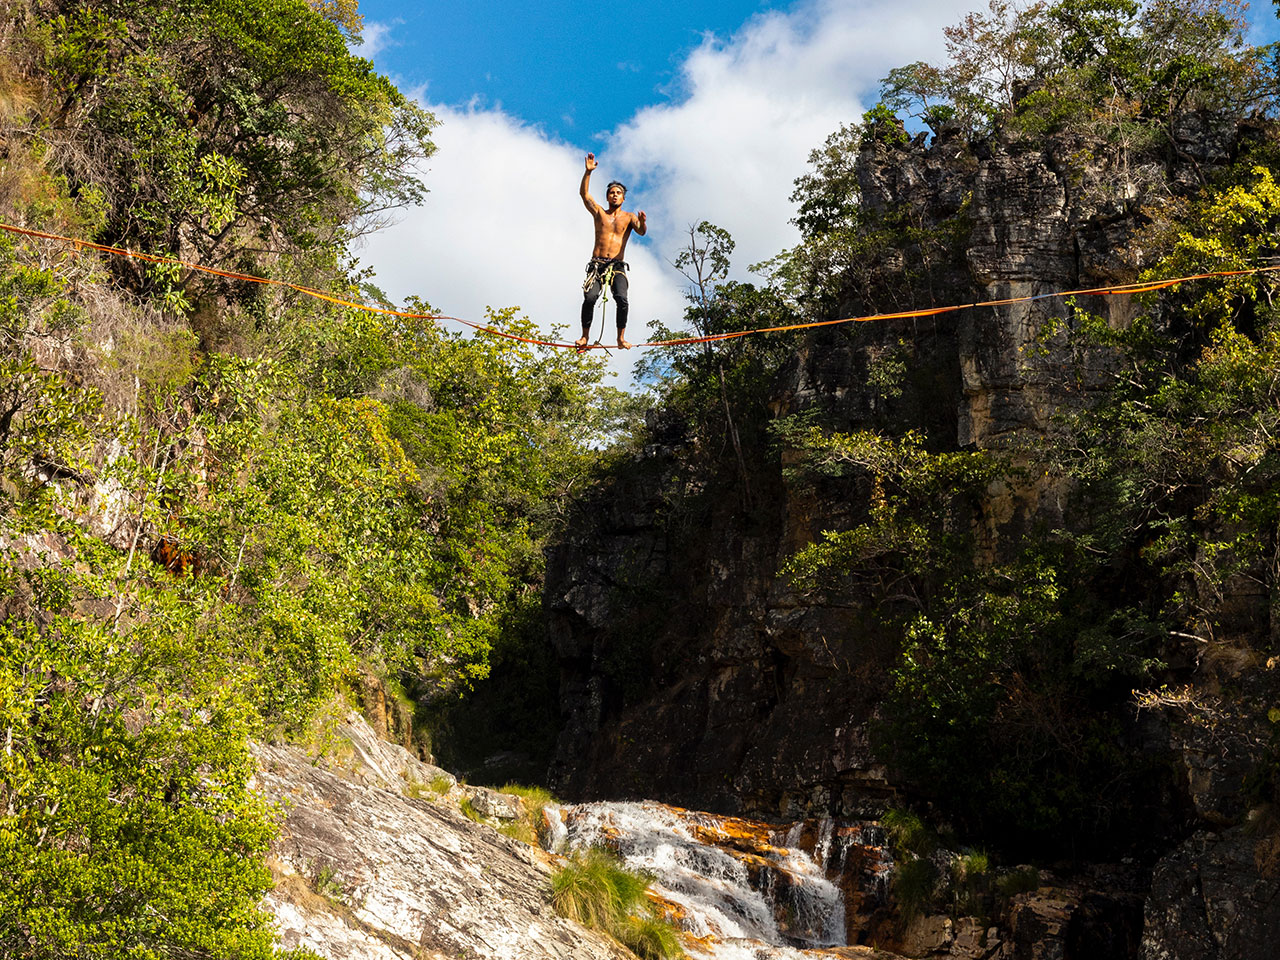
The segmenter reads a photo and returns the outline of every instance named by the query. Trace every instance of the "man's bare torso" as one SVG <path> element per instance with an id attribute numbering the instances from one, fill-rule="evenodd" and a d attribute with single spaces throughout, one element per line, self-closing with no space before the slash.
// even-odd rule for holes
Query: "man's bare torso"
<path id="1" fill-rule="evenodd" d="M 593 154 L 587 153 L 584 173 L 580 187 L 580 195 L 588 211 L 593 215 L 595 237 L 592 258 L 619 259 L 623 257 L 628 239 L 633 231 L 643 236 L 646 232 L 646 217 L 643 210 L 636 215 L 620 209 L 625 197 L 625 188 L 616 182 L 610 184 L 606 192 L 606 205 L 601 205 L 589 195 L 589 182 L 591 174 L 598 165 Z"/>
<path id="2" fill-rule="evenodd" d="M 636 219 L 633 214 L 620 208 L 610 211 L 602 207 L 597 206 L 593 213 L 595 236 L 592 256 L 596 258 L 619 259 L 623 257 L 628 239 L 636 224 Z"/>

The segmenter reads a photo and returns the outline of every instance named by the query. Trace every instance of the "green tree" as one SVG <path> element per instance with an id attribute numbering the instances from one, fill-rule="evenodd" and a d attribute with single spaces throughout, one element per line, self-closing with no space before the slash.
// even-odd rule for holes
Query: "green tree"
<path id="1" fill-rule="evenodd" d="M 0 954 L 22 958 L 272 957 L 274 936 L 260 902 L 271 881 L 263 861 L 279 818 L 250 792 L 249 737 L 299 736 L 317 708 L 348 695 L 358 671 L 405 681 L 424 697 L 458 693 L 485 676 L 492 646 L 539 592 L 544 539 L 630 410 L 589 357 L 446 334 L 434 326 L 313 301 L 287 290 L 196 279 L 171 266 L 111 268 L 90 255 L 54 256 L 32 242 L 0 240 L 0 804 Z M 108 0 L 101 3 L 9 4 L 0 51 L 33 92 L 17 112 L 0 111 L 0 215 L 214 264 L 351 293 L 367 278 L 348 275 L 345 241 L 421 191 L 411 165 L 430 151 L 430 120 L 345 46 L 358 27 L 350 7 L 275 0 L 200 5 Z M 530 333 L 529 321 L 502 310 L 490 322 Z"/>
<path id="2" fill-rule="evenodd" d="M 677 408 L 693 414 L 697 434 L 721 433 L 733 452 L 740 506 L 749 512 L 754 502 L 743 446 L 763 440 L 762 426 L 767 417 L 763 390 L 788 352 L 780 335 L 763 334 L 677 346 L 659 360 L 646 360 L 638 369 L 640 376 L 666 380 L 662 387 Z M 728 280 L 734 241 L 726 230 L 705 221 L 688 229 L 689 242 L 673 263 L 690 282 L 686 319 L 701 338 L 787 324 L 795 319 L 791 308 L 774 290 Z M 654 332 L 657 339 L 679 339 L 682 334 L 660 327 Z"/>
<path id="3" fill-rule="evenodd" d="M 1133 148 L 1178 145 L 1177 119 L 1194 112 L 1233 117 L 1269 105 L 1274 94 L 1269 50 L 1245 45 L 1242 5 L 1234 0 L 1220 0 L 1207 4 L 1185 0 L 1168 0 L 1142 5 L 1133 0 L 1068 0 L 1017 7 L 999 0 L 992 0 L 987 14 L 973 13 L 946 31 L 949 60 L 943 67 L 917 63 L 894 69 L 883 82 L 882 99 L 891 108 L 937 122 L 954 123 L 971 138 L 999 131 L 1034 136 L 1066 127 Z"/>
<path id="4" fill-rule="evenodd" d="M 100 189 L 107 217 L 101 236 L 107 242 L 198 261 L 207 266 L 313 280 L 309 260 L 331 270 L 338 242 L 377 225 L 384 210 L 418 200 L 423 192 L 412 166 L 432 151 L 429 135 L 434 119 L 404 98 L 369 62 L 350 53 L 339 26 L 300 0 L 215 0 L 211 3 L 157 3 L 152 0 L 64 0 L 30 19 L 28 54 L 32 69 L 47 78 L 49 109 L 36 125 L 50 156 L 73 190 Z M 257 295 L 232 283 L 184 273 L 178 280 L 193 301 L 214 295 L 239 299 Z M 125 262 L 114 265 L 141 288 L 152 284 L 143 268 Z"/>

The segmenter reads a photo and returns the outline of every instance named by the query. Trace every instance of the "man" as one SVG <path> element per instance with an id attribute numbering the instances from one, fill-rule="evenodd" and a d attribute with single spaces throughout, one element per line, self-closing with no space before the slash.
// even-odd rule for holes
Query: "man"
<path id="1" fill-rule="evenodd" d="M 616 181 L 610 183 L 606 190 L 607 208 L 600 205 L 589 193 L 589 182 L 592 171 L 599 166 L 592 152 L 585 157 L 585 170 L 580 187 L 580 195 L 587 209 L 593 216 L 595 237 L 592 257 L 586 268 L 587 276 L 583 286 L 584 299 L 581 311 L 582 335 L 574 344 L 581 349 L 587 347 L 595 305 L 605 285 L 609 286 L 615 302 L 617 329 L 617 347 L 626 350 L 633 345 L 624 337 L 629 305 L 627 297 L 628 290 L 627 265 L 623 260 L 626 243 L 633 231 L 642 237 L 646 232 L 646 214 L 642 211 L 635 215 L 620 208 L 625 198 L 625 187 Z"/>

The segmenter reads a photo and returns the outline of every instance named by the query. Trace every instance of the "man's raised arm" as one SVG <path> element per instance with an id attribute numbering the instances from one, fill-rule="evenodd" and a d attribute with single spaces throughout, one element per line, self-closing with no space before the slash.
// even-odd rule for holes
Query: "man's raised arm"
<path id="1" fill-rule="evenodd" d="M 589 195 L 589 182 L 591 173 L 598 165 L 593 153 L 587 153 L 585 160 L 585 169 L 580 186 L 580 195 L 587 210 L 594 214 L 600 205 Z"/>
<path id="2" fill-rule="evenodd" d="M 636 220 L 635 231 L 638 235 L 643 236 L 646 234 L 647 228 L 647 221 L 645 212 L 642 210 L 637 213 Z"/>

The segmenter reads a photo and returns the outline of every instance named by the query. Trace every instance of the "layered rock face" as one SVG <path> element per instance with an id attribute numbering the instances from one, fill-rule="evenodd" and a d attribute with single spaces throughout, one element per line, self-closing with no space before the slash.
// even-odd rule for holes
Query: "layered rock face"
<path id="1" fill-rule="evenodd" d="M 455 806 L 438 800 L 462 791 L 482 815 L 498 815 L 518 799 L 480 788 L 461 788 L 450 774 L 420 762 L 404 748 L 379 740 L 369 726 L 353 714 L 338 730 L 339 749 L 330 762 L 321 762 L 292 746 L 256 746 L 257 788 L 268 800 L 281 803 L 287 815 L 271 863 L 278 882 L 267 901 L 285 947 L 304 946 L 328 960 L 449 960 L 460 957 L 494 960 L 625 960 L 632 955 L 616 943 L 557 915 L 547 902 L 551 860 L 540 851 L 465 817 Z"/>
<path id="2" fill-rule="evenodd" d="M 841 529 L 866 493 L 834 482 L 825 487 L 793 484 L 785 476 L 788 452 L 761 448 L 750 467 L 758 505 L 746 516 L 731 501 L 714 506 L 702 521 L 703 536 L 684 536 L 678 556 L 672 554 L 672 532 L 661 519 L 672 496 L 692 495 L 679 424 L 653 431 L 657 440 L 553 554 L 546 595 L 553 641 L 563 668 L 562 704 L 567 720 L 554 773 L 558 785 L 572 795 L 620 797 L 647 793 L 690 805 L 787 817 L 870 814 L 890 789 L 867 749 L 867 725 L 880 698 L 895 645 L 866 614 L 856 593 L 812 599 L 796 596 L 776 574 L 787 558 L 825 529 Z M 964 251 L 938 275 L 932 302 L 941 305 L 1037 295 L 1131 280 L 1136 269 L 1122 254 L 1143 222 L 1116 170 L 1101 165 L 1082 174 L 1068 159 L 1080 145 L 1061 141 L 1043 149 L 995 142 L 973 150 L 951 137 L 929 145 L 869 146 L 857 160 L 862 204 L 872 211 L 900 209 L 925 228 L 947 221 L 964 227 Z M 937 449 L 998 448 L 1042 430 L 1055 410 L 1079 398 L 1064 397 L 1059 369 L 1068 358 L 1034 348 L 1045 323 L 1067 313 L 1061 300 L 1050 299 L 909 319 L 831 328 L 798 344 L 797 355 L 775 387 L 771 409 L 777 417 L 818 408 L 835 429 L 921 429 Z M 1046 481 L 992 489 L 981 512 L 991 550 L 1033 520 L 1058 522 L 1063 508 L 1062 491 Z M 634 638 L 635 655 L 657 664 L 650 698 L 624 711 L 606 676 L 630 623 L 654 635 Z M 906 372 L 900 395 L 885 396 L 868 385 L 876 362 L 893 349 L 906 353 Z M 1079 305 L 1123 325 L 1135 309 L 1126 297 L 1084 297 Z M 1203 163 L 1227 160 L 1229 142 L 1209 139 Z M 851 300 L 840 308 L 843 316 L 869 312 L 879 305 Z"/>
<path id="3" fill-rule="evenodd" d="M 843 483 L 797 485 L 787 476 L 787 449 L 753 447 L 754 508 L 726 498 L 703 507 L 688 530 L 672 530 L 672 502 L 699 496 L 706 481 L 691 475 L 682 427 L 658 414 L 650 425 L 654 443 L 619 475 L 551 556 L 546 596 L 551 641 L 561 662 L 564 726 L 551 774 L 558 790 L 572 799 L 658 799 L 702 809 L 780 819 L 876 816 L 897 789 L 870 749 L 870 735 L 898 647 L 852 591 L 803 598 L 778 575 L 785 560 L 824 529 L 842 529 L 868 494 Z M 966 225 L 964 250 L 932 293 L 934 304 L 986 301 L 1128 282 L 1136 276 L 1133 248 L 1144 222 L 1142 198 L 1191 190 L 1205 171 L 1230 159 L 1239 133 L 1212 129 L 1188 119 L 1181 156 L 1166 166 L 1078 162 L 1079 143 L 1032 146 L 994 142 L 972 148 L 948 138 L 896 148 L 873 145 L 857 161 L 862 200 L 870 209 L 910 209 L 925 226 L 951 218 Z M 1046 322 L 1070 316 L 1062 300 L 1047 299 L 929 317 L 827 329 L 803 342 L 775 388 L 771 409 L 777 417 L 817 408 L 836 429 L 916 428 L 939 449 L 997 449 L 1035 437 L 1062 406 L 1085 402 L 1099 383 L 1078 382 L 1065 394 L 1060 370 L 1071 359 L 1038 346 Z M 1176 806 L 1199 832 L 1157 865 L 1140 948 L 1136 921 L 1126 921 L 1111 946 L 1091 954 L 1080 944 L 1025 956 L 1210 958 L 1265 957 L 1280 910 L 1280 886 L 1267 871 L 1246 882 L 1248 862 L 1271 863 L 1253 840 L 1220 830 L 1245 814 L 1244 777 L 1265 757 L 1267 733 L 1223 722 L 1211 734 L 1175 704 L 1148 712 L 1135 730 L 1151 751 L 1169 751 L 1185 771 Z M 984 545 L 993 555 L 1034 524 L 1061 525 L 1069 505 L 1065 488 L 1034 478 L 1017 488 L 994 484 L 981 508 Z M 909 363 L 902 394 L 886 397 L 870 387 L 874 365 L 892 350 L 905 350 Z M 1118 326 L 1137 311 L 1126 297 L 1082 297 L 1078 305 Z M 1275 671 L 1254 661 L 1255 684 L 1276 693 Z M 849 301 L 840 316 L 871 312 L 880 305 Z M 1234 927 L 1233 910 L 1262 917 Z M 1222 677 L 1208 672 L 1205 687 L 1216 690 Z M 1198 651 L 1179 652 L 1193 670 Z M 1103 900 L 1129 903 L 1126 890 Z M 1072 910 L 1092 901 L 1084 889 Z"/>

